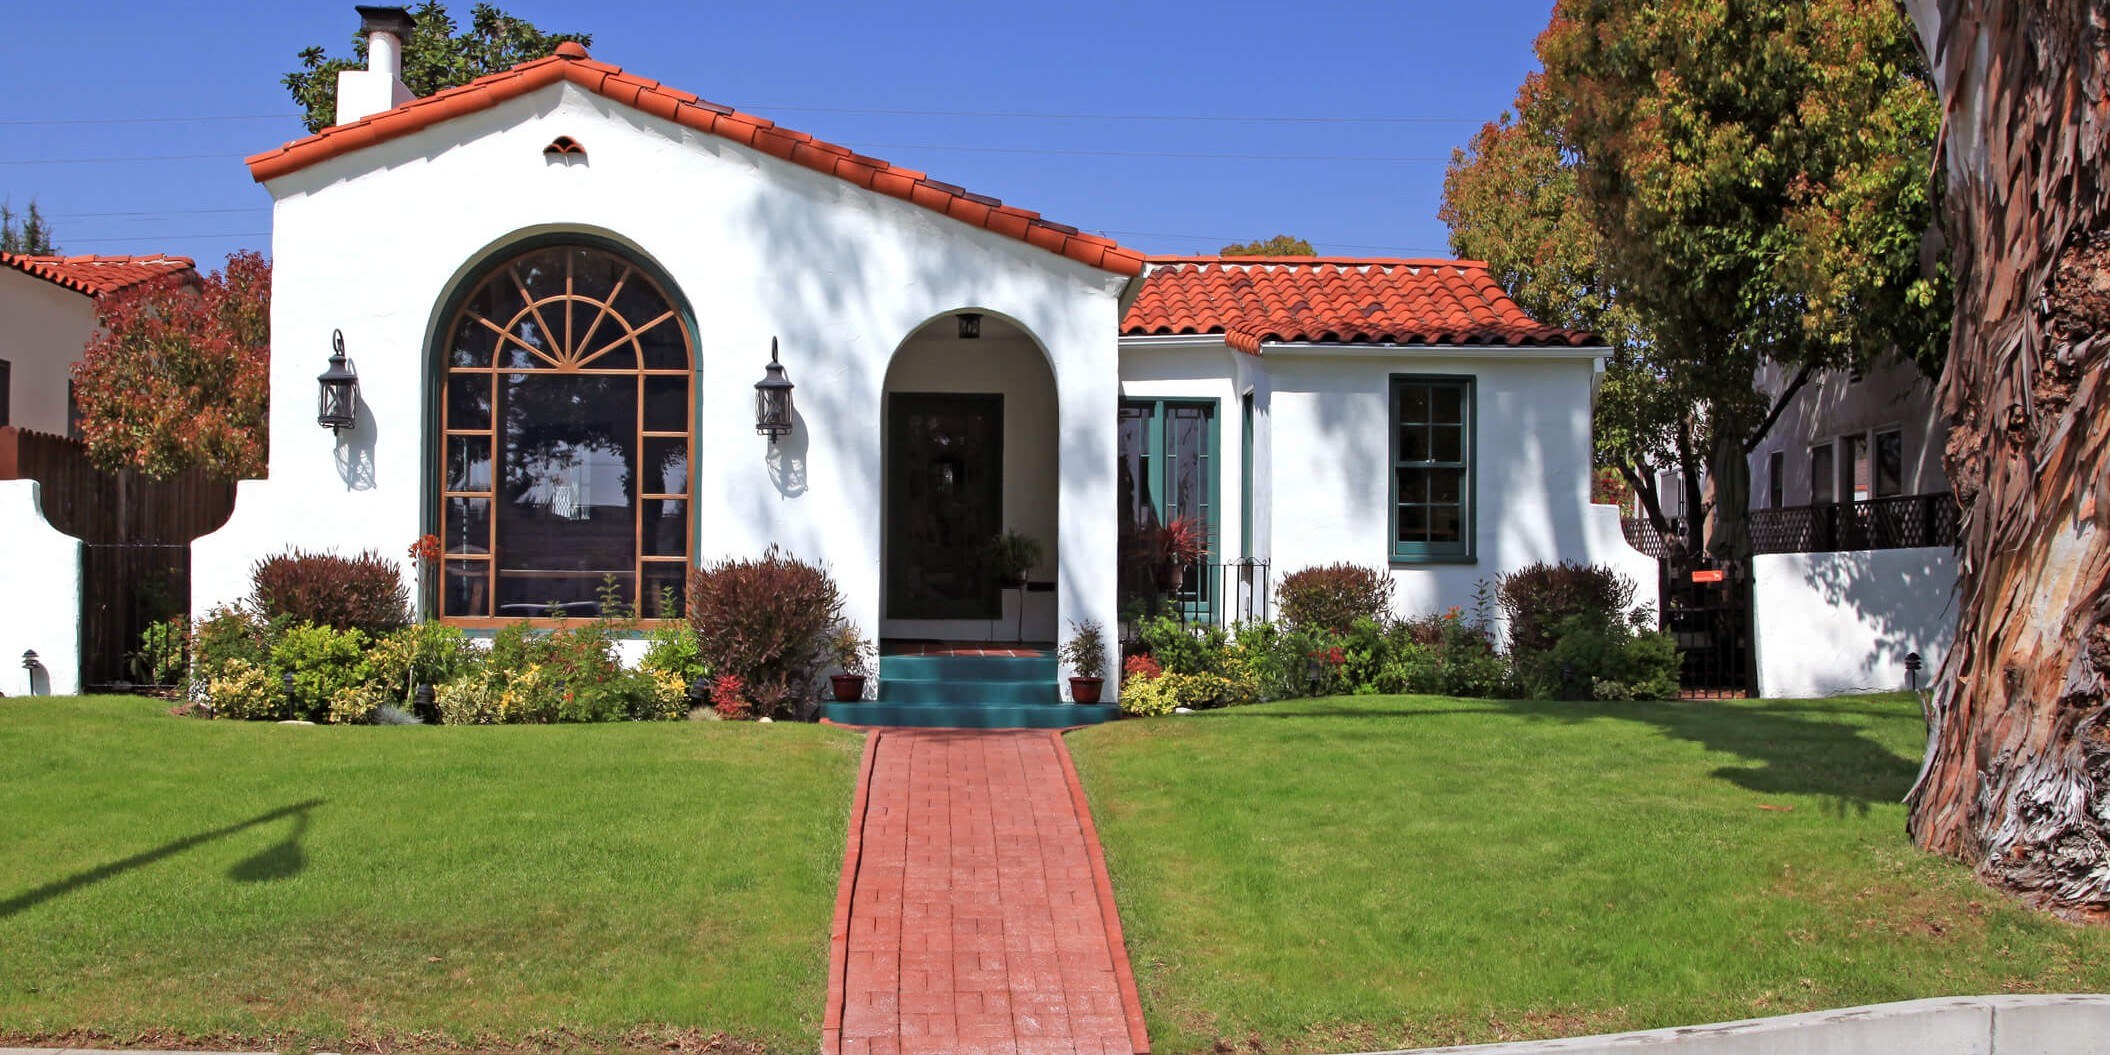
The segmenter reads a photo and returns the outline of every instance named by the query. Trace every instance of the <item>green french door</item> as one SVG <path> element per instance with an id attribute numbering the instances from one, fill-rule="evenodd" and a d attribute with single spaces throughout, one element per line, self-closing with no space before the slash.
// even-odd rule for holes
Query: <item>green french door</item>
<path id="1" fill-rule="evenodd" d="M 1193 622 L 1213 619 L 1219 586 L 1214 568 L 1222 563 L 1219 511 L 1217 400 L 1125 400 L 1120 406 L 1118 495 L 1120 499 L 1121 585 L 1124 606 L 1154 600 L 1179 607 L 1179 614 Z M 1185 570 L 1178 585 L 1166 590 L 1140 558 L 1148 533 L 1178 518 L 1193 516 L 1207 541 L 1208 555 Z"/>

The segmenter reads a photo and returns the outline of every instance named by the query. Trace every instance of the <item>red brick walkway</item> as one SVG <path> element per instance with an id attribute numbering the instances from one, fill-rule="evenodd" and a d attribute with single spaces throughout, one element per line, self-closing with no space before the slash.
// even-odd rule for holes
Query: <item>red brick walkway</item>
<path id="1" fill-rule="evenodd" d="M 825 1055 L 1129 1055 L 1149 1050 L 1094 828 L 1060 735 L 1039 731 L 988 732 L 886 729 L 870 733 L 839 898 L 823 1048 Z"/>

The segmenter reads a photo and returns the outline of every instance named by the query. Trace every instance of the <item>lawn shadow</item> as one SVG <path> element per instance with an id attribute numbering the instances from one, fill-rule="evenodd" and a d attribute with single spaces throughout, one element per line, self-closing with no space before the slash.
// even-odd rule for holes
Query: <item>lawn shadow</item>
<path id="1" fill-rule="evenodd" d="M 11 917 L 52 899 L 189 850 L 194 847 L 290 816 L 297 818 L 294 828 L 287 838 L 231 868 L 229 876 L 239 881 L 249 882 L 288 877 L 305 867 L 305 855 L 297 843 L 307 827 L 308 813 L 327 800 L 313 799 L 263 813 L 250 819 L 175 840 L 162 846 L 70 876 L 0 901 L 0 919 Z"/>
<path id="2" fill-rule="evenodd" d="M 1888 712 L 1788 700 L 1764 703 L 1704 701 L 1587 702 L 1491 699 L 1470 701 L 1475 706 L 1423 709 L 1378 709 L 1363 701 L 1330 705 L 1322 701 L 1301 701 L 1301 706 L 1218 713 L 1257 718 L 1311 718 L 1409 721 L 1463 715 L 1508 715 L 1529 720 L 1574 723 L 1603 719 L 1639 722 L 1710 750 L 1733 754 L 1753 764 L 1720 766 L 1712 776 L 1757 793 L 1814 795 L 1828 798 L 1835 809 L 1866 813 L 1872 804 L 1900 802 L 1918 771 L 1918 762 L 1895 753 L 1855 726 L 1801 715 L 1894 717 Z"/>

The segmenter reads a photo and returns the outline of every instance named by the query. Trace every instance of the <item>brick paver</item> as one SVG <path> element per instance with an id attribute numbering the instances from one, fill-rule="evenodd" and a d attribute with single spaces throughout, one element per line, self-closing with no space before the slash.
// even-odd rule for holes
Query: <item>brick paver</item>
<path id="1" fill-rule="evenodd" d="M 1126 1055 L 1148 1051 L 1134 989 L 1090 819 L 1060 736 L 1040 731 L 887 730 L 871 733 L 861 817 L 853 821 L 851 855 L 843 884 L 850 903 L 834 976 L 824 1049 L 830 1055 Z"/>

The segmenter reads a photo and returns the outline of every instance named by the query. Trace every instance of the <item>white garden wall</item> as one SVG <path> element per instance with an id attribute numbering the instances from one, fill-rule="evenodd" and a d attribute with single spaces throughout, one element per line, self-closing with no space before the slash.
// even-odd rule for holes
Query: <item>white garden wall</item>
<path id="1" fill-rule="evenodd" d="M 1795 698 L 1906 688 L 1905 656 L 1916 651 L 1922 657 L 1921 686 L 1929 684 L 1952 638 L 1956 618 L 1954 553 L 1946 547 L 1824 553 L 1759 555 L 1753 559 L 1755 624 L 1759 691 L 1764 697 Z"/>
<path id="2" fill-rule="evenodd" d="M 0 539 L 7 540 L 7 559 L 0 562 L 0 596 L 9 602 L 0 606 L 0 690 L 8 696 L 73 694 L 79 691 L 81 623 L 82 543 L 48 525 L 41 511 L 37 480 L 0 481 Z M 36 651 L 41 668 L 33 672 L 24 668 L 21 656 L 28 650 Z"/>
<path id="3" fill-rule="evenodd" d="M 880 434 L 884 376 L 897 346 L 928 320 L 963 309 L 1004 317 L 1031 335 L 1048 357 L 1059 405 L 1059 619 L 1114 621 L 1116 523 L 1112 517 L 1117 388 L 1116 344 L 1120 277 L 622 106 L 564 83 L 271 181 L 275 204 L 271 479 L 245 483 L 232 521 L 194 546 L 194 611 L 241 596 L 253 560 L 289 545 L 399 555 L 426 525 L 430 346 L 449 294 L 474 267 L 532 234 L 579 231 L 619 242 L 669 275 L 697 323 L 696 557 L 758 554 L 771 543 L 832 566 L 852 615 L 869 633 L 879 626 L 882 484 Z M 339 438 L 315 425 L 316 380 L 338 328 L 360 375 L 360 427 Z M 754 431 L 754 389 L 775 336 L 796 391 L 795 431 L 774 448 Z M 584 145 L 585 159 L 546 159 L 541 148 L 561 134 Z"/>

